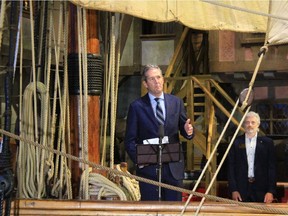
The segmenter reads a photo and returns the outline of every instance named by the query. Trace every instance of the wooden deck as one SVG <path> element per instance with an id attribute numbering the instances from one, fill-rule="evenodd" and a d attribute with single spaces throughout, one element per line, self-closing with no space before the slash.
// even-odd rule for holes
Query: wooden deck
<path id="1" fill-rule="evenodd" d="M 185 202 L 142 202 L 118 201 L 69 201 L 65 200 L 61 201 L 57 200 L 17 200 L 12 202 L 11 215 L 55 215 L 59 216 L 66 215 L 87 215 L 120 216 L 126 215 L 141 216 L 167 216 L 180 215 Z M 198 216 L 229 216 L 249 216 L 288 215 L 281 213 L 268 213 L 260 207 L 275 209 L 288 213 L 288 203 L 258 204 L 252 204 L 259 206 L 260 209 L 249 208 L 235 204 L 228 204 L 217 202 L 205 202 Z M 199 202 L 191 202 L 188 206 L 184 214 L 185 216 L 192 215 L 196 212 Z"/>

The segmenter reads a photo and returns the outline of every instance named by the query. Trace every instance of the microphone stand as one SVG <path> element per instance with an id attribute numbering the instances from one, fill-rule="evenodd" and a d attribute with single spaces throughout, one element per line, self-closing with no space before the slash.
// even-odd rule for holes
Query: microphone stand
<path id="1" fill-rule="evenodd" d="M 158 182 L 161 183 L 162 181 L 162 140 L 164 136 L 164 129 L 163 125 L 159 125 L 159 138 L 158 155 Z M 162 189 L 160 185 L 159 186 L 159 190 L 158 188 L 159 195 L 158 193 L 159 199 L 160 202 L 162 200 L 161 193 Z"/>

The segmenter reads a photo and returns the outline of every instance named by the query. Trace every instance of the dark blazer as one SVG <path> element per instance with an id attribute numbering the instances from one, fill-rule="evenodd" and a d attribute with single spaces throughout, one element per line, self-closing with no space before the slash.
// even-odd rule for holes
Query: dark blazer
<path id="1" fill-rule="evenodd" d="M 131 103 L 129 109 L 127 119 L 126 129 L 125 144 L 125 148 L 128 154 L 134 163 L 136 163 L 136 144 L 142 144 L 144 140 L 159 137 L 158 130 L 159 126 L 153 111 L 148 93 L 147 94 Z M 166 113 L 164 128 L 164 135 L 169 137 L 169 143 L 174 143 L 179 142 L 179 130 L 181 135 L 188 139 L 192 139 L 193 136 L 188 136 L 184 128 L 184 125 L 187 119 L 186 114 L 184 107 L 183 101 L 179 98 L 175 96 L 168 94 L 164 94 L 164 97 Z M 173 162 L 169 163 L 169 167 L 174 178 L 178 180 L 184 178 L 184 160 L 183 153 L 181 153 L 181 162 Z"/>
<path id="2" fill-rule="evenodd" d="M 257 138 L 255 153 L 254 170 L 255 180 L 254 187 L 260 197 L 264 197 L 267 192 L 272 192 L 275 196 L 276 188 L 276 165 L 275 150 L 273 140 L 267 137 L 262 137 L 258 135 Z M 246 150 L 245 143 L 245 135 L 242 135 L 236 138 L 230 150 L 228 157 L 228 178 L 229 188 L 231 192 L 235 191 L 239 192 L 243 200 L 247 198 L 248 184 L 249 184 L 247 180 L 248 176 L 248 166 Z"/>

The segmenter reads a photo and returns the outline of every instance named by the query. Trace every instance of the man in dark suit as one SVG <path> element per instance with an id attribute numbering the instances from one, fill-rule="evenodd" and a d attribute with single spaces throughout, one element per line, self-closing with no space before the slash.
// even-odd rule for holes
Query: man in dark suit
<path id="1" fill-rule="evenodd" d="M 136 145 L 145 143 L 147 144 L 155 142 L 155 138 L 159 138 L 159 127 L 163 127 L 165 139 L 167 143 L 179 143 L 179 131 L 182 136 L 188 139 L 192 139 L 193 135 L 193 128 L 186 116 L 183 101 L 178 97 L 168 94 L 163 93 L 164 78 L 161 70 L 158 66 L 152 65 L 148 65 L 143 68 L 142 77 L 143 85 L 147 88 L 148 92 L 147 94 L 131 103 L 129 109 L 127 119 L 125 141 L 125 148 L 128 154 L 134 163 L 137 164 L 136 157 Z M 162 175 L 161 182 L 176 186 L 182 186 L 182 182 L 184 177 L 184 156 L 181 147 L 180 157 L 180 161 L 175 162 L 163 163 L 162 168 Z M 140 182 L 141 200 L 159 200 L 159 187 L 151 184 Z M 143 166 L 137 166 L 136 171 L 136 175 L 146 178 L 158 181 L 157 169 L 159 165 L 155 164 L 148 164 Z M 161 200 L 168 201 L 181 201 L 182 197 L 180 192 L 163 188 L 161 190 Z M 154 100 L 158 97 L 164 118 L 164 125 L 157 120 L 156 111 L 157 101 Z"/>
<path id="2" fill-rule="evenodd" d="M 275 150 L 273 140 L 264 136 L 260 137 L 258 133 L 260 122 L 260 116 L 256 113 L 251 111 L 245 116 L 244 124 L 245 134 L 236 138 L 230 150 L 228 157 L 228 180 L 229 188 L 232 194 L 232 199 L 237 201 L 250 202 L 262 202 L 269 203 L 273 202 L 274 197 L 276 190 L 276 167 Z"/>

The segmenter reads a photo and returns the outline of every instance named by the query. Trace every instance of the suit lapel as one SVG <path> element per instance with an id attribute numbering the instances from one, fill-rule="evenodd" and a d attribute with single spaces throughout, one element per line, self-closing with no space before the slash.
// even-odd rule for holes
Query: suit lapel
<path id="1" fill-rule="evenodd" d="M 156 118 L 154 114 L 154 113 L 150 100 L 148 93 L 147 94 L 143 96 L 143 99 L 144 107 L 143 107 L 149 119 L 151 119 L 151 121 L 155 123 L 155 125 L 159 126 L 158 125 L 158 123 Z"/>
<path id="2" fill-rule="evenodd" d="M 168 121 L 167 116 L 171 116 L 169 108 L 167 105 L 168 101 L 168 97 L 167 94 L 164 93 L 164 98 L 165 112 L 165 120 L 164 127 L 166 125 L 167 121 Z"/>
<path id="3" fill-rule="evenodd" d="M 257 160 L 259 153 L 258 154 L 260 147 L 261 149 L 261 145 L 262 141 L 261 137 L 257 136 L 257 138 L 255 150 L 254 165 L 254 166 L 256 170 Z"/>
<path id="4" fill-rule="evenodd" d="M 247 155 L 246 148 L 245 135 L 242 135 L 239 145 L 239 147 L 241 150 L 241 157 L 245 164 L 245 165 L 247 168 L 248 169 Z"/>

